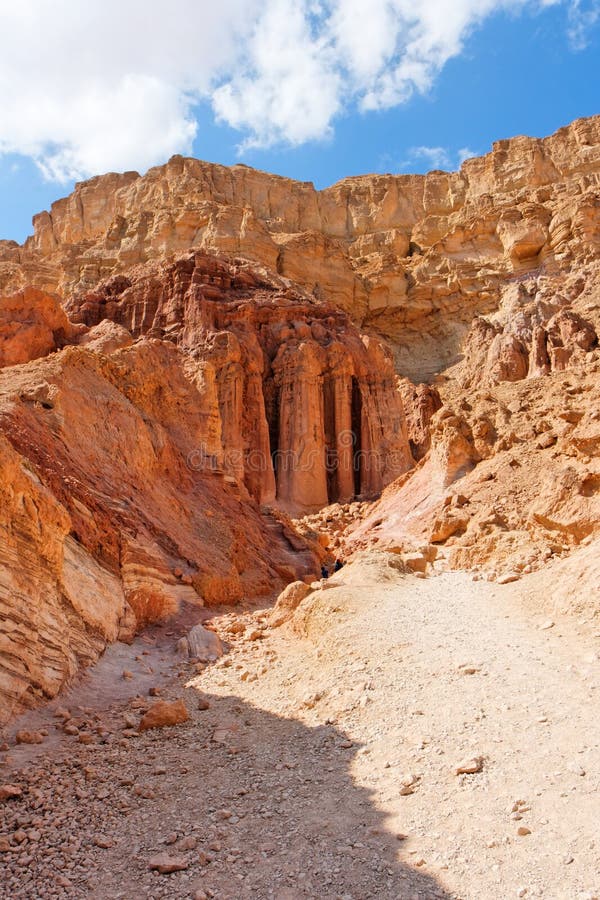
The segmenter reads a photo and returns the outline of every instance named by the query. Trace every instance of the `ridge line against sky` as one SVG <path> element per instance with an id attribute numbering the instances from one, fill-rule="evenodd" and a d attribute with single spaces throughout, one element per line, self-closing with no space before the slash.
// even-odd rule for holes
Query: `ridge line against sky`
<path id="1" fill-rule="evenodd" d="M 465 157 L 487 153 L 493 140 L 521 133 L 542 137 L 575 118 L 598 112 L 600 0 L 423 0 L 418 4 L 405 0 L 345 0 L 220 0 L 219 6 L 196 0 L 90 0 L 85 5 L 75 0 L 0 0 L 0 32 L 4 37 L 0 68 L 0 237 L 24 238 L 31 215 L 71 189 L 74 181 L 108 171 L 145 170 L 178 152 L 228 164 L 239 161 L 323 186 L 348 175 L 371 171 L 421 171 L 431 168 L 455 169 Z"/>

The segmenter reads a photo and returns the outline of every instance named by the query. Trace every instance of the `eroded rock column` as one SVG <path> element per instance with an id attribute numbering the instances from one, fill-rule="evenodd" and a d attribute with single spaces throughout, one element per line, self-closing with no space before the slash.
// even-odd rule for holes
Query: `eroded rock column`
<path id="1" fill-rule="evenodd" d="M 409 443 L 406 420 L 402 401 L 388 355 L 382 345 L 366 336 L 362 336 L 363 349 L 356 375 L 353 379 L 353 399 L 352 406 L 353 430 L 357 435 L 354 463 L 356 494 L 372 495 L 378 493 L 385 486 L 414 465 Z"/>
<path id="2" fill-rule="evenodd" d="M 278 500 L 286 506 L 300 508 L 322 507 L 328 504 L 327 475 L 326 470 L 322 354 L 319 347 L 314 344 L 302 343 L 296 346 L 291 345 L 280 351 L 274 363 L 274 369 L 280 389 L 279 424 L 279 444 L 275 461 Z"/>
<path id="3" fill-rule="evenodd" d="M 362 379 L 357 386 L 360 396 L 360 418 L 355 427 L 360 426 L 360 444 L 355 455 L 355 466 L 359 476 L 357 480 L 357 493 L 368 495 L 378 493 L 383 487 L 382 473 L 383 435 L 383 429 L 377 402 L 377 385 L 369 383 L 366 379 Z M 357 405 L 355 400 L 355 410 Z"/>
<path id="4" fill-rule="evenodd" d="M 223 465 L 225 472 L 246 488 L 249 494 L 260 503 L 272 502 L 275 498 L 275 481 L 270 452 L 269 429 L 265 409 L 263 390 L 263 368 L 262 353 L 258 344 L 249 340 L 242 346 L 235 335 L 229 332 L 221 332 L 214 337 L 211 351 L 218 386 L 219 408 L 221 423 Z"/>
<path id="5" fill-rule="evenodd" d="M 353 432 L 352 411 L 352 379 L 353 369 L 351 356 L 343 345 L 336 343 L 327 348 L 328 373 L 324 377 L 324 411 L 326 450 L 326 459 L 329 502 L 348 502 L 353 498 L 355 491 L 353 463 L 355 436 Z"/>
<path id="6" fill-rule="evenodd" d="M 241 346 L 236 336 L 230 332 L 223 331 L 212 335 L 209 353 L 216 375 L 219 412 L 221 423 L 222 457 L 225 475 L 235 479 L 238 484 L 244 485 L 245 468 L 244 464 L 243 409 L 246 374 Z"/>
<path id="7" fill-rule="evenodd" d="M 262 374 L 253 371 L 248 377 L 245 386 L 243 408 L 243 441 L 245 449 L 244 462 L 245 484 L 250 494 L 260 503 L 270 503 L 274 501 L 276 493 L 275 478 L 271 456 L 269 430 L 265 409 L 262 379 Z"/>

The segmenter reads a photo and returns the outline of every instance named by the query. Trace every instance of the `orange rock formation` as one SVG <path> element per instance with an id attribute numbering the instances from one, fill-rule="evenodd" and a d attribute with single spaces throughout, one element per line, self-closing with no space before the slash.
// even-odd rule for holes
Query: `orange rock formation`
<path id="1" fill-rule="evenodd" d="M 457 173 L 349 178 L 324 191 L 239 165 L 229 168 L 178 157 L 140 177 L 137 172 L 93 178 L 34 219 L 35 233 L 22 245 L 0 241 L 0 714 L 56 692 L 80 664 L 94 660 L 104 645 L 184 603 L 211 603 L 278 591 L 285 582 L 313 573 L 323 551 L 296 533 L 285 515 L 384 494 L 350 533 L 349 548 L 371 544 L 445 554 L 451 565 L 482 568 L 491 577 L 528 571 L 598 539 L 600 494 L 600 117 L 576 121 L 547 139 L 517 138 L 498 142 L 486 157 L 466 161 Z"/>
<path id="2" fill-rule="evenodd" d="M 52 696 L 80 664 L 94 660 L 107 641 L 129 637 L 137 627 L 172 614 L 182 603 L 209 604 L 277 593 L 286 581 L 315 572 L 320 554 L 263 507 L 277 500 L 283 509 L 315 508 L 362 493 L 372 494 L 413 464 L 390 356 L 375 340 L 362 336 L 340 311 L 292 289 L 287 282 L 246 265 L 192 252 L 171 263 L 142 266 L 68 299 L 64 310 L 53 298 L 33 288 L 3 302 L 7 323 L 0 349 L 9 364 L 0 371 L 1 506 L 0 521 L 0 610 L 3 622 L 0 649 L 0 691 L 4 718 L 15 708 L 40 696 Z"/>

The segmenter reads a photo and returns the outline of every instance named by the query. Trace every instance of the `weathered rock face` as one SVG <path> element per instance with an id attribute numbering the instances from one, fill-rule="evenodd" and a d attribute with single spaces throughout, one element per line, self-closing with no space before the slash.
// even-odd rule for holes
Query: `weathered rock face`
<path id="1" fill-rule="evenodd" d="M 0 719 L 43 696 L 53 696 L 78 667 L 95 659 L 108 641 L 130 636 L 137 627 L 172 614 L 180 604 L 235 602 L 240 597 L 275 593 L 290 579 L 314 570 L 317 561 L 299 538 L 296 550 L 268 524 L 248 496 L 219 472 L 190 466 L 191 454 L 209 438 L 201 387 L 197 384 L 199 365 L 169 343 L 144 339 L 109 356 L 71 346 L 42 360 L 0 370 Z"/>
<path id="2" fill-rule="evenodd" d="M 430 436 L 431 448 L 415 469 L 388 487 L 367 517 L 355 527 L 350 539 L 351 547 L 361 547 L 376 541 L 379 545 L 411 549 L 434 543 L 453 567 L 480 569 L 492 578 L 505 572 L 526 573 L 588 546 L 600 538 L 600 352 L 586 352 L 583 365 L 537 377 L 523 377 L 515 382 L 503 381 L 485 386 L 474 384 L 466 392 L 454 378 L 440 388 L 445 405 L 432 418 Z M 598 614 L 598 605 L 590 602 L 587 608 Z"/>
<path id="3" fill-rule="evenodd" d="M 460 368 L 460 381 L 464 388 L 507 381 L 518 381 L 528 377 L 535 377 L 585 364 L 588 356 L 598 346 L 598 336 L 592 323 L 573 310 L 570 299 L 554 291 L 545 293 L 533 280 L 529 285 L 523 282 L 511 286 L 504 292 L 503 303 L 493 317 L 475 319 L 464 343 L 464 361 Z M 579 283 L 571 293 L 581 292 L 584 283 Z"/>
<path id="4" fill-rule="evenodd" d="M 70 536 L 71 522 L 67 509 L 52 494 L 3 435 L 0 444 L 0 640 L 0 722 L 4 722 L 13 710 L 30 697 L 55 694 L 67 678 L 75 672 L 78 666 L 94 660 L 107 641 L 116 640 L 125 610 L 125 600 L 121 583 L 114 573 L 100 566 L 80 543 Z"/>
<path id="5" fill-rule="evenodd" d="M 600 487 L 600 117 L 576 122 L 544 140 L 521 138 L 496 143 L 490 155 L 465 162 L 459 173 L 349 178 L 324 191 L 238 165 L 230 169 L 179 157 L 141 177 L 134 172 L 91 179 L 35 219 L 35 234 L 23 245 L 0 241 L 0 504 L 0 717 L 42 696 L 52 696 L 80 664 L 94 660 L 105 644 L 171 612 L 181 603 L 213 603 L 279 591 L 284 584 L 313 570 L 322 550 L 303 541 L 285 515 L 384 493 L 353 533 L 351 548 L 377 542 L 412 549 L 432 542 L 451 565 L 524 572 L 598 539 Z"/>
<path id="6" fill-rule="evenodd" d="M 430 448 L 431 442 L 431 421 L 433 416 L 443 405 L 438 391 L 434 386 L 426 384 L 413 385 L 408 379 L 400 379 L 398 387 L 402 398 L 407 420 L 407 430 L 410 448 L 415 460 L 420 460 Z"/>
<path id="7" fill-rule="evenodd" d="M 372 495 L 412 465 L 401 400 L 390 355 L 378 341 L 360 334 L 343 312 L 300 293 L 282 279 L 252 270 L 247 264 L 226 261 L 201 253 L 191 253 L 170 264 L 133 268 L 127 276 L 116 276 L 93 291 L 75 295 L 66 306 L 73 321 L 95 327 L 108 318 L 136 337 L 145 335 L 175 343 L 195 364 L 203 395 L 207 438 L 192 450 L 192 465 L 212 467 L 237 480 L 259 503 L 277 502 L 293 511 L 322 507 L 330 502 L 351 500 L 355 495 Z"/>
<path id="8" fill-rule="evenodd" d="M 64 295 L 91 288 L 112 274 L 126 271 L 133 265 L 179 253 L 191 247 L 242 256 L 263 264 L 350 313 L 356 322 L 389 338 L 394 344 L 398 369 L 413 379 L 425 380 L 458 359 L 462 338 L 474 315 L 488 314 L 499 305 L 501 287 L 510 278 L 568 272 L 597 258 L 600 241 L 600 117 L 578 120 L 545 140 L 522 137 L 497 142 L 488 156 L 467 160 L 457 173 L 432 172 L 424 176 L 374 175 L 350 178 L 318 193 L 311 183 L 299 183 L 238 165 L 230 168 L 177 157 L 141 177 L 134 173 L 100 176 L 77 186 L 74 193 L 35 218 L 35 234 L 22 247 L 10 242 L 0 243 L 0 292 L 16 292 L 28 284 Z"/>
<path id="9" fill-rule="evenodd" d="M 286 523 L 260 514 L 259 505 L 276 501 L 292 509 L 320 506 L 332 498 L 376 491 L 412 464 L 392 362 L 378 342 L 362 336 L 341 312 L 292 289 L 287 282 L 246 265 L 193 252 L 170 264 L 141 266 L 70 299 L 66 313 L 51 296 L 32 291 L 6 303 L 21 314 L 5 341 L 14 357 L 32 362 L 0 369 L 0 680 L 1 718 L 42 696 L 53 696 L 80 665 L 93 661 L 108 641 L 130 637 L 136 628 L 173 614 L 181 604 L 233 602 L 244 596 L 276 594 L 288 580 L 315 571 L 318 557 Z M 32 341 L 22 340 L 21 323 L 35 322 Z M 47 339 L 37 340 L 39 322 Z"/>
<path id="10" fill-rule="evenodd" d="M 57 298 L 28 286 L 24 291 L 12 296 L 0 297 L 0 367 L 15 365 L 41 357 L 63 346 L 75 337 L 77 330 L 68 320 L 64 310 Z"/>

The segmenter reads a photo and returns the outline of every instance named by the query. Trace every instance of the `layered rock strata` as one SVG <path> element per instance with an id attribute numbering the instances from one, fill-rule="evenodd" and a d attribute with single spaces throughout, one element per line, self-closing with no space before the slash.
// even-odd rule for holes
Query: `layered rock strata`
<path id="1" fill-rule="evenodd" d="M 594 323 L 574 310 L 572 303 L 584 292 L 585 280 L 581 277 L 572 285 L 566 297 L 555 284 L 541 285 L 533 280 L 511 285 L 503 292 L 502 301 L 496 313 L 489 318 L 479 317 L 474 320 L 463 346 L 464 359 L 457 370 L 461 388 L 471 388 L 479 385 L 533 378 L 579 366 L 584 366 L 590 354 L 598 345 L 598 336 Z M 595 310 L 590 310 L 591 315 L 595 318 Z"/>
<path id="2" fill-rule="evenodd" d="M 554 281 L 545 278 L 506 288 L 504 302 L 493 318 L 475 320 L 466 343 L 464 361 L 446 372 L 437 386 L 443 406 L 433 413 L 425 406 L 430 447 L 415 468 L 389 487 L 363 521 L 351 528 L 350 547 L 362 547 L 373 543 L 406 551 L 433 545 L 452 567 L 479 569 L 489 577 L 524 574 L 577 551 L 591 550 L 600 540 L 600 347 L 600 266 L 589 265 L 583 283 L 580 275 Z M 578 600 L 594 615 L 600 614 L 593 596 Z M 409 434 L 415 433 L 414 412 Z"/>
<path id="3" fill-rule="evenodd" d="M 277 502 L 294 511 L 321 507 L 331 502 L 351 500 L 355 495 L 371 496 L 412 465 L 401 398 L 396 389 L 392 359 L 381 343 L 360 333 L 340 310 L 291 288 L 289 283 L 264 271 L 260 274 L 241 261 L 231 262 L 201 253 L 189 253 L 172 264 L 156 264 L 132 269 L 127 276 L 116 276 L 92 291 L 76 294 L 66 305 L 72 321 L 94 327 L 109 319 L 137 338 L 144 335 L 173 343 L 199 366 L 208 439 L 197 447 L 191 464 L 213 466 L 234 478 L 260 503 Z"/>
<path id="4" fill-rule="evenodd" d="M 411 176 L 375 175 L 347 179 L 323 191 L 239 165 L 229 168 L 177 157 L 147 173 L 95 177 L 34 219 L 34 235 L 22 245 L 0 240 L 0 533 L 0 714 L 56 692 L 80 664 L 93 660 L 107 642 L 165 615 L 181 603 L 209 603 L 276 591 L 286 582 L 315 570 L 321 550 L 303 540 L 279 510 L 301 513 L 385 492 L 369 513 L 360 502 L 362 521 L 352 530 L 347 549 L 375 543 L 409 552 L 427 545 L 453 565 L 518 575 L 573 553 L 587 560 L 598 540 L 600 483 L 598 424 L 600 387 L 600 117 L 577 121 L 544 140 L 521 137 L 499 142 L 483 158 L 467 160 L 458 172 Z"/>
<path id="5" fill-rule="evenodd" d="M 0 301 L 0 353 L 7 362 L 0 375 L 0 721 L 24 705 L 55 694 L 79 667 L 95 660 L 107 642 L 130 638 L 137 628 L 173 614 L 180 606 L 235 602 L 243 597 L 276 594 L 287 581 L 316 572 L 320 553 L 263 506 L 276 501 L 290 508 L 313 508 L 338 498 L 377 491 L 412 463 L 390 355 L 374 340 L 362 336 L 341 312 L 295 291 L 283 280 L 245 265 L 193 252 L 172 263 L 139 267 L 70 299 L 65 308 L 36 289 Z"/>
<path id="6" fill-rule="evenodd" d="M 285 539 L 274 533 L 253 502 L 218 472 L 189 467 L 189 456 L 207 435 L 202 398 L 188 360 L 171 344 L 144 340 L 108 355 L 71 346 L 45 359 L 0 371 L 0 623 L 0 705 L 3 719 L 13 710 L 42 696 L 53 696 L 78 667 L 95 659 L 107 642 L 128 637 L 145 624 L 170 616 L 181 606 L 233 602 L 245 596 L 268 595 L 292 578 L 314 570 L 316 559 L 309 551 L 297 553 Z"/>
<path id="7" fill-rule="evenodd" d="M 136 172 L 100 176 L 77 186 L 74 193 L 34 219 L 35 234 L 21 247 L 11 242 L 0 242 L 0 292 L 16 292 L 28 284 L 65 295 L 92 288 L 101 280 L 152 259 L 161 259 L 193 247 L 242 256 L 263 264 L 350 313 L 356 322 L 389 338 L 394 344 L 398 368 L 412 379 L 425 380 L 457 360 L 462 339 L 474 316 L 495 310 L 501 286 L 508 280 L 538 273 L 565 273 L 597 256 L 600 239 L 600 116 L 576 121 L 545 139 L 521 137 L 496 142 L 488 155 L 467 160 L 456 173 L 435 171 L 425 175 L 370 175 L 346 179 L 324 190 L 239 165 L 229 168 L 179 156 L 139 177 Z"/>

